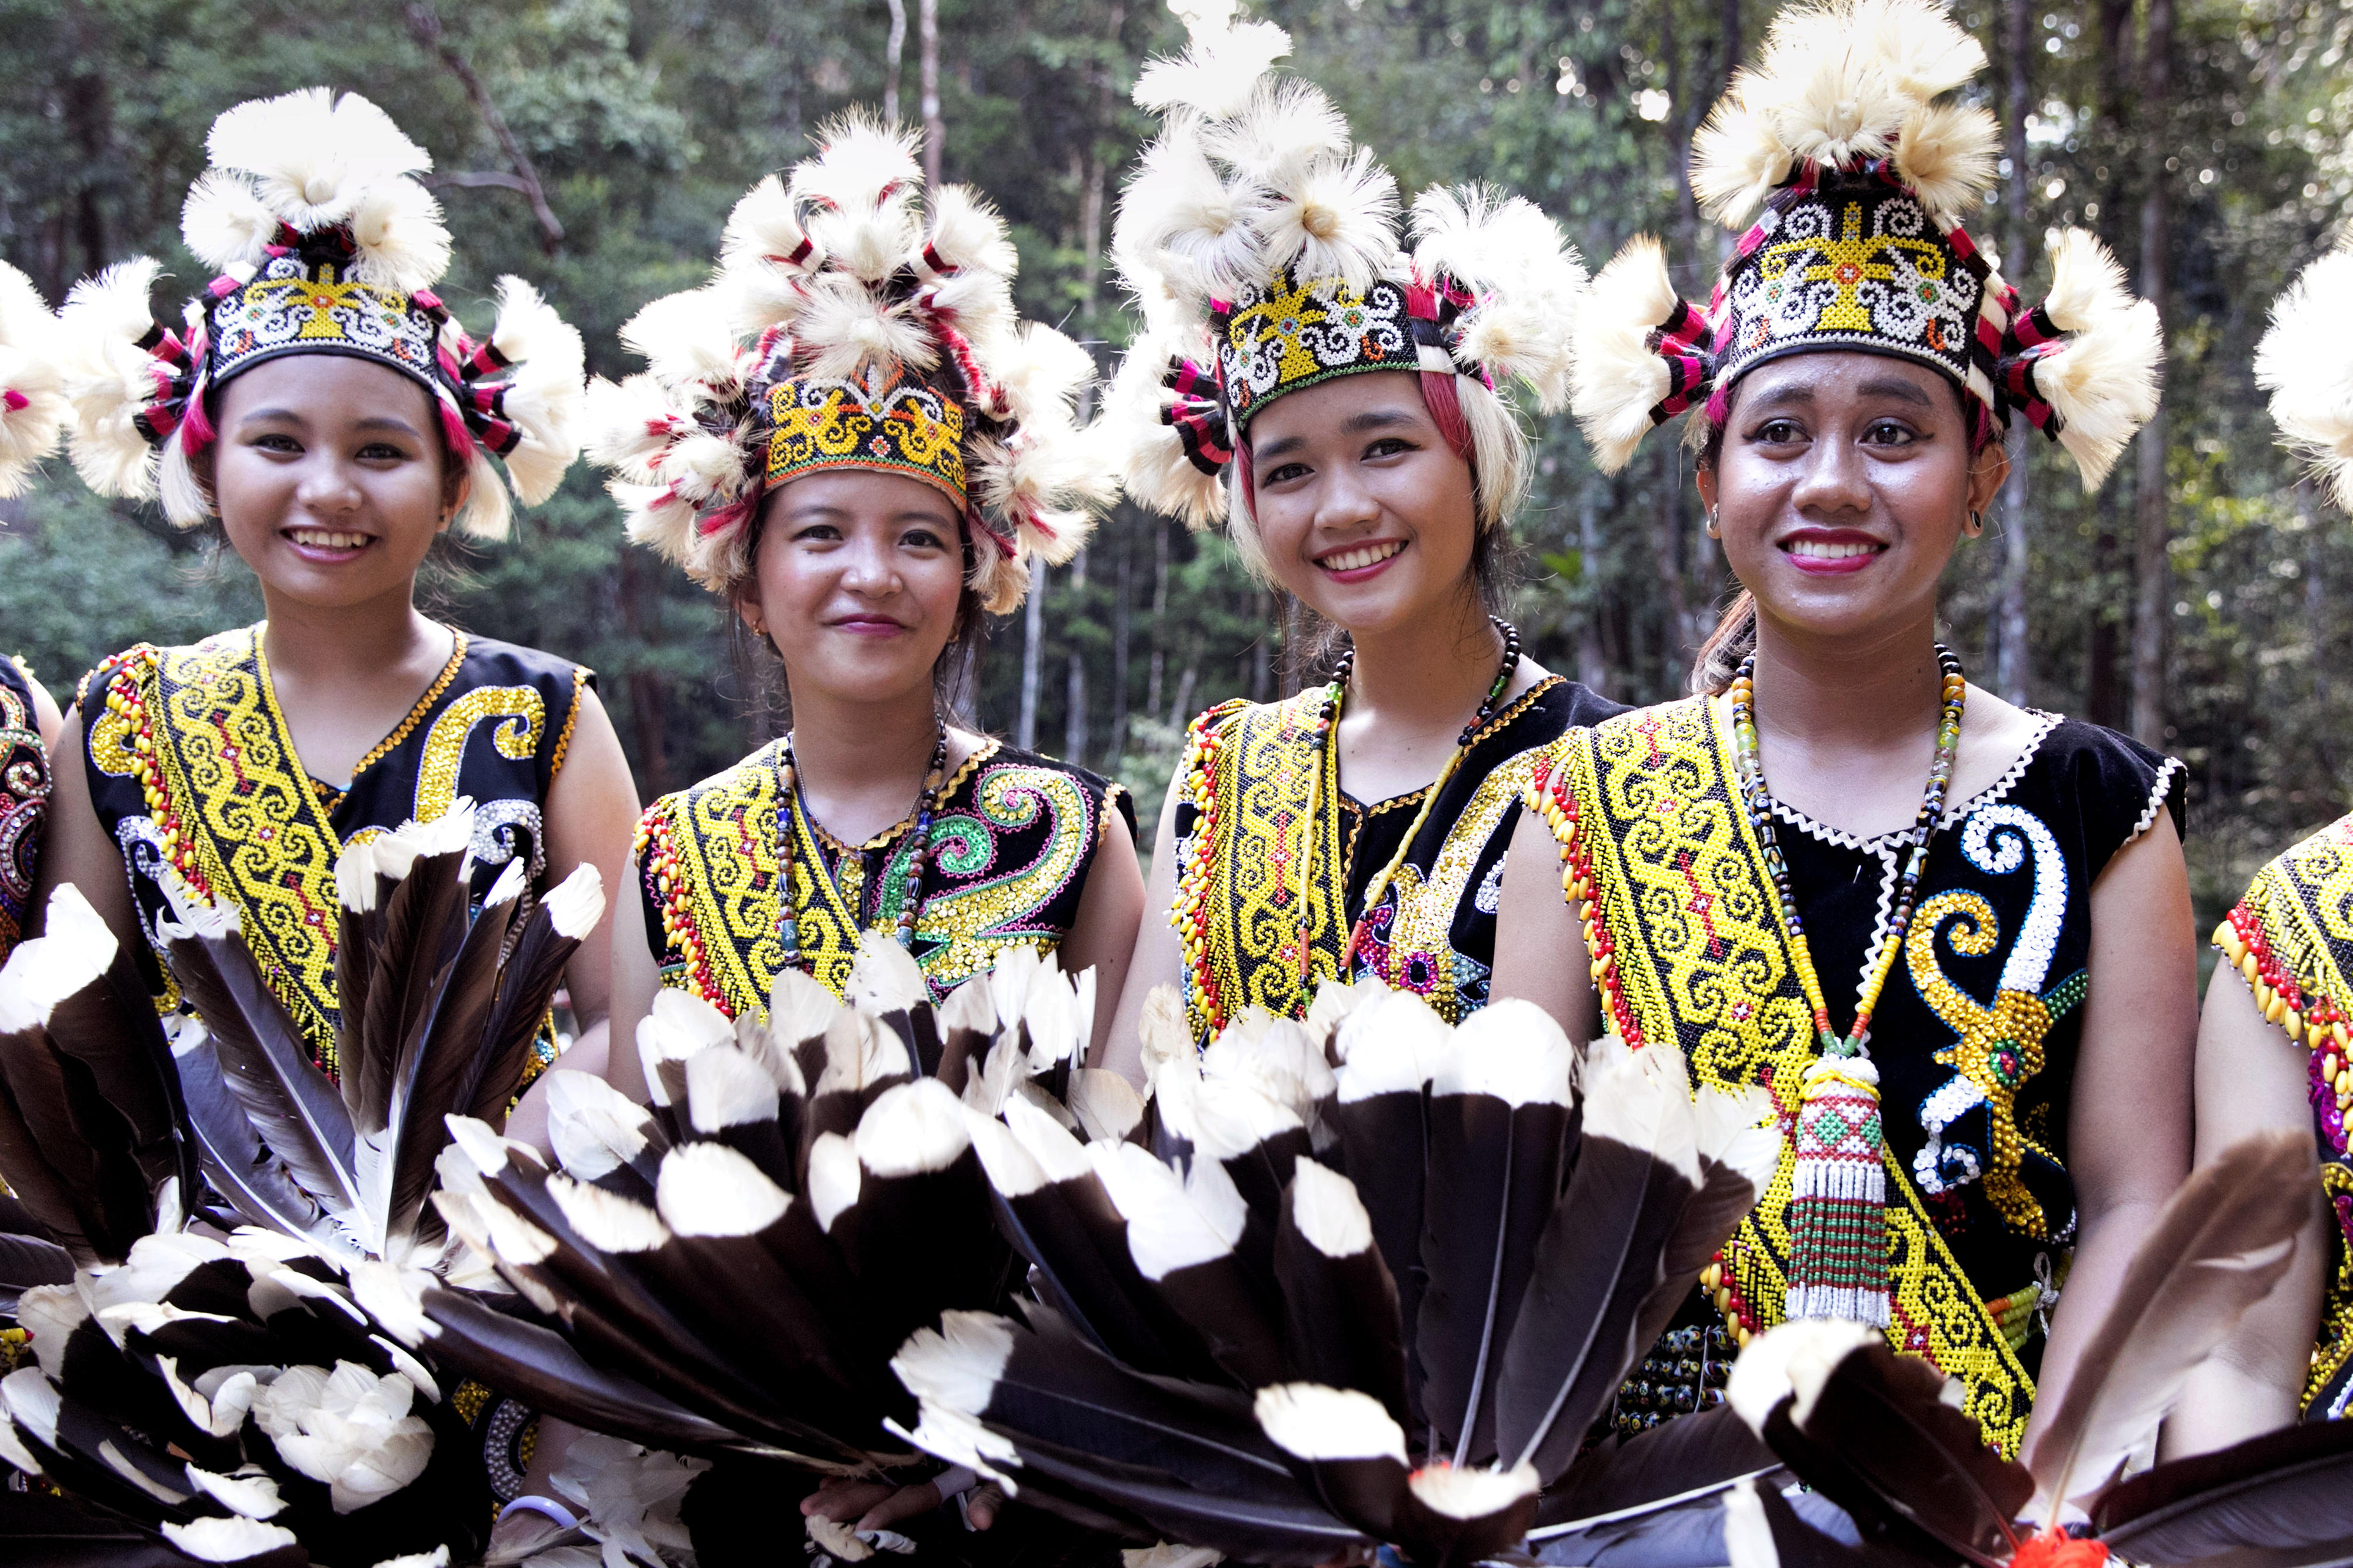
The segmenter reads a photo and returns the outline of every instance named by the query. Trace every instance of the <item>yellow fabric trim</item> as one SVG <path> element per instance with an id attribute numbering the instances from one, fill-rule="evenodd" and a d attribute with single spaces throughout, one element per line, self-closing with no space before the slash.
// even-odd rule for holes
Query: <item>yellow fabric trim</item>
<path id="1" fill-rule="evenodd" d="M 414 790 L 415 818 L 430 822 L 447 814 L 454 805 L 466 746 L 478 724 L 496 721 L 491 740 L 499 754 L 512 761 L 527 761 L 535 754 L 543 731 L 544 702 L 537 689 L 527 687 L 480 687 L 466 692 L 437 716 L 426 736 Z"/>
<path id="2" fill-rule="evenodd" d="M 1617 717 L 1590 731 L 1573 731 L 1533 759 L 1555 801 L 1544 814 L 1571 862 L 1567 881 L 1590 884 L 1589 911 L 1608 950 L 1595 955 L 1606 1015 L 1639 1039 L 1676 1041 L 1687 1055 L 1696 1085 L 1732 1089 L 1760 1084 L 1770 1092 L 1782 1127 L 1782 1155 L 1766 1194 L 1720 1256 L 1724 1277 L 1715 1299 L 1736 1333 L 1753 1334 L 1782 1321 L 1790 1240 L 1787 1221 L 1794 1164 L 1794 1114 L 1817 1049 L 1810 1012 L 1762 853 L 1739 803 L 1726 709 L 1721 700 L 1692 699 Z M 1926 1357 L 1965 1386 L 1965 1407 L 2000 1452 L 2014 1455 L 2031 1409 L 2033 1386 L 2013 1348 L 1931 1222 L 1911 1181 L 1891 1152 L 1885 1154 L 1891 1344 Z"/>
<path id="3" fill-rule="evenodd" d="M 575 665 L 573 673 L 574 679 L 573 694 L 552 755 L 550 770 L 550 784 L 559 773 L 567 756 L 592 672 L 586 666 Z"/>

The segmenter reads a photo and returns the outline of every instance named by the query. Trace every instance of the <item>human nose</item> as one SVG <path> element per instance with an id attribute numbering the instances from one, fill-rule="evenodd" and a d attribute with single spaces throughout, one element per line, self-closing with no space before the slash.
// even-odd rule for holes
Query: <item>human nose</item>
<path id="1" fill-rule="evenodd" d="M 895 591 L 900 580 L 896 563 L 888 547 L 873 539 L 860 537 L 851 542 L 842 576 L 844 586 L 852 592 L 869 595 L 881 595 Z"/>
<path id="2" fill-rule="evenodd" d="M 1841 438 L 1812 441 L 1801 461 L 1800 473 L 1791 493 L 1792 504 L 1800 514 L 1811 516 L 1868 512 L 1872 504 L 1872 490 L 1863 457 L 1855 443 Z"/>
<path id="3" fill-rule="evenodd" d="M 305 464 L 296 489 L 296 499 L 304 509 L 318 514 L 347 513 L 360 509 L 363 493 L 343 462 L 331 453 L 314 452 Z"/>
<path id="4" fill-rule="evenodd" d="M 1378 501 L 1350 464 L 1341 463 L 1328 468 L 1317 490 L 1314 526 L 1320 532 L 1349 532 L 1377 521 L 1380 509 Z"/>

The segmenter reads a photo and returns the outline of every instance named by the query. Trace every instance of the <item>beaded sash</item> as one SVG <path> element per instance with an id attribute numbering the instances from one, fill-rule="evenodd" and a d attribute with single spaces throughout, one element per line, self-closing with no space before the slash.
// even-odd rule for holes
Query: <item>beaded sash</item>
<path id="1" fill-rule="evenodd" d="M 2319 1335 L 2303 1399 L 2309 1419 L 2342 1419 L 2353 1405 L 2353 1152 L 2348 1152 L 2348 1120 L 2353 1118 L 2353 992 L 2347 978 L 2353 970 L 2353 817 L 2348 816 L 2268 864 L 2213 935 L 2225 962 L 2237 966 L 2266 1016 L 2308 1052 L 2308 1084 L 2323 1189 L 2337 1224 Z"/>
<path id="2" fill-rule="evenodd" d="M 1672 1038 L 1687 1055 L 1696 1084 L 1729 1089 L 1764 1085 L 1779 1114 L 1784 1149 L 1770 1186 L 1707 1273 L 1714 1301 L 1741 1342 L 1782 1321 L 1790 1257 L 1796 1122 L 1806 1075 L 1818 1058 L 1816 1033 L 1762 854 L 1740 802 L 1727 721 L 1721 700 L 1690 699 L 1616 717 L 1591 730 L 1573 731 L 1537 755 L 1527 804 L 1548 823 L 1561 849 L 1567 881 L 1584 901 L 1586 934 L 1609 1027 L 1631 1044 Z M 2002 1453 L 2015 1453 L 2032 1405 L 2033 1385 L 1992 1314 L 1925 1212 L 1914 1184 L 1885 1152 L 1888 1339 L 1896 1349 L 1921 1354 L 1963 1384 L 1967 1410 Z"/>

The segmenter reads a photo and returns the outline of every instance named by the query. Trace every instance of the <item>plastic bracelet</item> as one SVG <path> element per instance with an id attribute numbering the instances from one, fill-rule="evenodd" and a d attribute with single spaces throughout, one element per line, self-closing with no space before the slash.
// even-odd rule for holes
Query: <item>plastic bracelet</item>
<path id="1" fill-rule="evenodd" d="M 518 1512 L 534 1512 L 545 1517 L 565 1531 L 579 1528 L 579 1519 L 562 1504 L 554 1500 L 541 1495 L 526 1494 L 516 1498 L 502 1508 L 498 1516 L 498 1523 Z"/>
<path id="2" fill-rule="evenodd" d="M 978 1477 L 970 1468 L 956 1465 L 947 1469 L 932 1481 L 943 1502 L 955 1498 L 969 1490 L 977 1484 Z"/>

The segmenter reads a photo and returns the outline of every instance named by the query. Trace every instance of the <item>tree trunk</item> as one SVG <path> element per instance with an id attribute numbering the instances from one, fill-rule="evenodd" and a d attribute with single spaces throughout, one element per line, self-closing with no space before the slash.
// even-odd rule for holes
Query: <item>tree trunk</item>
<path id="1" fill-rule="evenodd" d="M 648 799 L 668 793 L 665 723 L 666 701 L 665 684 L 657 671 L 640 668 L 630 671 L 627 679 L 631 733 L 636 743 L 638 788 Z M 624 551 L 621 555 L 617 595 L 622 625 L 630 640 L 642 647 L 657 643 L 657 618 L 646 613 L 647 594 L 638 552 Z"/>
<path id="2" fill-rule="evenodd" d="M 919 42 L 921 107 L 923 134 L 923 164 L 927 188 L 936 189 L 942 182 L 944 138 L 939 95 L 938 0 L 919 0 Z"/>
<path id="3" fill-rule="evenodd" d="M 2030 555 L 2030 521 L 2027 510 L 2031 427 L 2021 418 L 2008 438 L 2010 470 L 2002 497 L 2003 561 L 1997 625 L 1996 688 L 2007 701 L 2021 706 L 2027 704 L 2030 670 L 2028 576 Z M 2005 110 L 2012 175 L 2006 187 L 2007 225 L 2003 243 L 2007 277 L 2015 286 L 2027 274 L 2028 263 L 2026 120 L 2029 109 L 2032 7 L 2028 0 L 2004 0 L 2008 77 Z"/>
<path id="4" fill-rule="evenodd" d="M 1129 710 L 1129 679 L 1132 617 L 1134 542 L 1132 530 L 1122 528 L 1119 534 L 1111 679 L 1113 699 L 1111 725 L 1105 755 L 1109 768 L 1115 773 L 1126 752 Z"/>
<path id="5" fill-rule="evenodd" d="M 2165 627 L 2169 497 L 2167 480 L 2167 410 L 2163 402 L 2140 435 L 2137 466 L 2136 595 L 2132 642 L 2132 734 L 2144 744 L 2161 749 L 2165 740 Z M 2154 303 L 2161 324 L 2168 315 L 2169 222 L 2167 166 L 2170 143 L 2169 97 L 2174 0 L 2149 0 L 2147 13 L 2140 113 L 2145 185 L 2142 216 L 2141 295 Z"/>
<path id="6" fill-rule="evenodd" d="M 1174 701 L 1171 705 L 1169 721 L 1172 729 L 1181 731 L 1192 717 L 1191 705 L 1193 695 L 1198 680 L 1198 664 L 1189 660 L 1180 675 Z"/>
<path id="7" fill-rule="evenodd" d="M 524 196 L 539 226 L 543 248 L 550 256 L 556 254 L 565 237 L 565 229 L 548 202 L 533 163 L 512 131 L 494 100 L 462 50 L 447 35 L 436 10 L 425 0 L 412 0 L 404 12 L 408 31 L 419 46 L 434 53 L 450 73 L 459 79 L 512 168 L 513 188 Z"/>
<path id="8" fill-rule="evenodd" d="M 900 116 L 902 58 L 907 29 L 906 0 L 887 0 L 891 21 L 887 42 L 883 107 L 884 119 L 895 128 Z"/>
<path id="9" fill-rule="evenodd" d="M 1253 595 L 1251 621 L 1260 629 L 1250 645 L 1250 657 L 1249 696 L 1253 703 L 1262 703 L 1271 700 L 1272 640 L 1275 635 L 1271 597 L 1262 587 Z"/>
<path id="10" fill-rule="evenodd" d="M 1577 679 L 1590 689 L 1605 690 L 1609 668 L 1603 649 L 1601 620 L 1604 605 L 1597 586 L 1600 552 L 1594 482 L 1590 476 L 1580 489 L 1578 533 L 1584 606 L 1579 618 L 1577 650 Z"/>
<path id="11" fill-rule="evenodd" d="M 1161 711 L 1166 650 L 1166 616 L 1170 560 L 1170 525 L 1166 520 L 1155 516 L 1152 521 L 1155 547 L 1155 570 L 1151 620 L 1151 647 L 1145 708 L 1147 714 L 1156 719 Z"/>
<path id="12" fill-rule="evenodd" d="M 1664 691 L 1678 692 L 1683 688 L 1693 629 L 1683 574 L 1677 555 L 1680 444 L 1671 440 L 1658 442 L 1660 500 L 1651 528 L 1653 561 L 1664 595 L 1668 629 L 1660 651 Z"/>
<path id="13" fill-rule="evenodd" d="M 1038 710 L 1042 668 L 1044 608 L 1050 572 L 1044 561 L 1033 561 L 1025 610 L 1025 628 L 1020 693 L 1016 731 L 1016 744 L 1026 751 L 1036 749 Z"/>
<path id="14" fill-rule="evenodd" d="M 1067 659 L 1065 735 L 1062 760 L 1075 766 L 1084 767 L 1088 750 L 1089 713 L 1086 660 L 1075 640 Z M 1067 618 L 1074 624 L 1084 619 L 1087 614 L 1084 596 L 1090 552 L 1082 549 L 1074 556 L 1069 566 Z"/>

